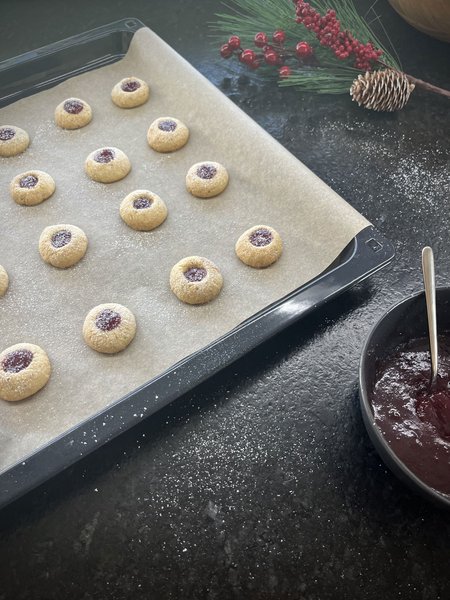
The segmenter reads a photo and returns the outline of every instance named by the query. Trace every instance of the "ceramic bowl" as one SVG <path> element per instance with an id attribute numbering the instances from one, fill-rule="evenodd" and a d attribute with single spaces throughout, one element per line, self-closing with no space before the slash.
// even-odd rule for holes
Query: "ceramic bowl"
<path id="1" fill-rule="evenodd" d="M 388 0 L 394 9 L 411 25 L 417 29 L 431 36 L 446 42 L 450 42 L 450 4 L 449 0 Z"/>
<path id="2" fill-rule="evenodd" d="M 390 354 L 400 345 L 415 338 L 428 336 L 425 296 L 422 292 L 400 302 L 388 310 L 373 328 L 365 344 L 362 354 L 359 373 L 360 403 L 364 422 L 370 438 L 382 459 L 395 475 L 414 490 L 441 507 L 450 509 L 450 497 L 440 493 L 425 483 L 419 478 L 398 458 L 374 421 L 373 411 L 370 399 L 375 379 L 377 362 Z M 438 328 L 439 333 L 450 332 L 450 287 L 436 289 L 436 297 Z"/>

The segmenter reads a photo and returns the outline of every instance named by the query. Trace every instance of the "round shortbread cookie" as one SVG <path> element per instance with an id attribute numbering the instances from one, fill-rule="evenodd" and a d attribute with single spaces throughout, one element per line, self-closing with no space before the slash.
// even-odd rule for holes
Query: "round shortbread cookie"
<path id="1" fill-rule="evenodd" d="M 114 147 L 102 147 L 90 153 L 85 162 L 85 170 L 89 177 L 95 181 L 103 183 L 111 183 L 122 179 L 131 171 L 131 164 L 125 153 L 119 149 Z"/>
<path id="2" fill-rule="evenodd" d="M 0 157 L 8 157 L 15 156 L 23 152 L 28 148 L 30 141 L 28 133 L 24 130 L 18 127 L 10 125 L 0 126 Z"/>
<path id="3" fill-rule="evenodd" d="M 51 366 L 47 355 L 43 349 L 36 345 L 27 343 L 20 343 L 12 346 L 4 350 L 0 355 L 0 398 L 9 401 L 17 401 L 22 400 L 34 394 L 46 385 L 50 377 L 51 371 Z"/>
<path id="4" fill-rule="evenodd" d="M 176 151 L 184 146 L 187 142 L 189 138 L 189 130 L 186 125 L 176 118 L 170 117 L 161 117 L 152 122 L 147 133 L 147 140 L 150 147 L 156 151 L 164 153 Z"/>
<path id="5" fill-rule="evenodd" d="M 85 341 L 90 347 L 98 352 L 112 354 L 119 352 L 126 348 L 134 338 L 136 331 L 136 321 L 132 312 L 124 306 L 114 303 L 106 303 L 95 307 L 87 314 L 83 327 L 83 336 Z"/>
<path id="6" fill-rule="evenodd" d="M 235 247 L 236 253 L 240 260 L 251 267 L 260 268 L 266 267 L 272 264 L 278 260 L 282 253 L 283 245 L 280 235 L 271 227 L 264 225 L 258 225 L 249 229 L 242 234 L 238 240 Z"/>
<path id="7" fill-rule="evenodd" d="M 13 200 L 18 204 L 26 206 L 33 206 L 41 203 L 53 195 L 55 188 L 55 183 L 52 177 L 48 174 L 39 170 L 31 170 L 18 175 L 10 182 L 10 190 Z"/>
<path id="8" fill-rule="evenodd" d="M 143 80 L 136 77 L 127 77 L 118 82 L 113 88 L 111 94 L 112 101 L 121 108 L 133 108 L 141 105 L 148 101 L 150 92 L 147 83 Z"/>
<path id="9" fill-rule="evenodd" d="M 194 164 L 189 170 L 186 177 L 186 186 L 189 192 L 196 197 L 205 198 L 209 198 L 220 194 L 227 186 L 229 178 L 227 171 L 220 163 L 208 161 Z"/>
<path id="10" fill-rule="evenodd" d="M 176 264 L 172 269 L 170 275 L 170 286 L 175 295 L 184 302 L 190 304 L 203 304 L 212 300 L 217 297 L 221 290 L 223 285 L 223 278 L 217 266 L 211 261 L 205 258 L 197 256 L 191 256 L 183 259 Z"/>
<path id="11" fill-rule="evenodd" d="M 120 206 L 120 215 L 124 222 L 130 227 L 136 230 L 145 231 L 149 231 L 154 229 L 163 223 L 167 217 L 168 212 L 164 201 L 157 195 L 147 190 L 136 190 L 127 195 L 123 200 Z"/>
<path id="12" fill-rule="evenodd" d="M 8 288 L 9 284 L 9 277 L 7 272 L 1 264 L 0 267 L 0 297 L 2 297 L 6 292 Z"/>
<path id="13" fill-rule="evenodd" d="M 41 234 L 39 241 L 39 251 L 43 260 L 53 266 L 60 268 L 66 268 L 74 265 L 80 261 L 84 256 L 86 252 L 88 244 L 88 240 L 84 232 L 79 228 L 73 225 L 65 224 L 59 224 L 46 227 Z"/>
<path id="14" fill-rule="evenodd" d="M 72 130 L 82 128 L 91 122 L 92 118 L 92 109 L 88 103 L 78 98 L 72 97 L 65 100 L 58 105 L 55 110 L 55 121 L 58 126 L 65 129 Z"/>

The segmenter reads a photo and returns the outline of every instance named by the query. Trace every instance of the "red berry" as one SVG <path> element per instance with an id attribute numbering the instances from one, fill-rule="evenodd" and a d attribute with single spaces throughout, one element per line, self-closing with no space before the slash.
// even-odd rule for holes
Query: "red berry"
<path id="1" fill-rule="evenodd" d="M 279 74 L 281 78 L 285 78 L 289 77 L 292 73 L 292 71 L 290 67 L 288 66 L 282 66 L 279 70 Z"/>
<path id="2" fill-rule="evenodd" d="M 230 48 L 229 44 L 223 44 L 220 49 L 220 53 L 223 59 L 224 58 L 228 58 L 232 56 L 233 52 L 234 51 Z"/>
<path id="3" fill-rule="evenodd" d="M 257 69 L 260 65 L 259 59 L 258 61 L 257 59 L 253 61 L 249 63 L 248 62 L 248 66 L 252 69 Z"/>
<path id="4" fill-rule="evenodd" d="M 286 39 L 286 35 L 284 31 L 280 30 L 278 30 L 274 32 L 272 38 L 275 43 L 282 44 L 284 43 Z"/>
<path id="5" fill-rule="evenodd" d="M 296 46 L 296 53 L 299 58 L 305 58 L 310 57 L 313 53 L 313 49 L 307 42 L 301 41 L 303 42 L 299 42 Z"/>
<path id="6" fill-rule="evenodd" d="M 279 55 L 273 50 L 268 50 L 264 55 L 265 60 L 267 64 L 271 65 L 275 65 L 279 64 Z"/>
<path id="7" fill-rule="evenodd" d="M 229 39 L 228 44 L 230 48 L 234 50 L 240 48 L 241 44 L 241 41 L 239 37 L 235 35 L 232 35 Z"/>
<path id="8" fill-rule="evenodd" d="M 267 44 L 268 40 L 267 36 L 264 32 L 260 32 L 255 35 L 254 42 L 257 47 L 263 47 Z"/>
<path id="9" fill-rule="evenodd" d="M 244 49 L 239 58 L 241 62 L 242 62 L 249 65 L 256 60 L 256 54 L 253 50 L 249 49 Z"/>

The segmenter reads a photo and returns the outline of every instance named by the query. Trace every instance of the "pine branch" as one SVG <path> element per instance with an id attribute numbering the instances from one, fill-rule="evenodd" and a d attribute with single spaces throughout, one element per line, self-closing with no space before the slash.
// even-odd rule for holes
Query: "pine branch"
<path id="1" fill-rule="evenodd" d="M 280 81 L 281 86 L 293 86 L 305 91 L 320 93 L 347 94 L 352 82 L 360 71 L 351 67 L 345 62 L 336 58 L 328 48 L 318 45 L 316 37 L 314 33 L 295 21 L 295 7 L 292 0 L 228 0 L 229 4 L 224 4 L 231 12 L 217 14 L 218 21 L 213 25 L 216 41 L 223 40 L 223 36 L 228 36 L 232 33 L 240 37 L 244 47 L 253 48 L 253 39 L 256 32 L 261 31 L 269 33 L 279 29 L 284 31 L 290 44 L 294 46 L 300 40 L 315 45 L 315 61 L 318 66 L 305 68 L 300 65 L 294 66 L 289 63 L 292 73 L 289 77 Z M 352 0 L 310 0 L 309 4 L 323 14 L 329 9 L 336 10 L 343 29 L 348 30 L 363 43 L 371 42 L 383 51 L 383 61 L 389 66 L 399 70 L 397 62 L 380 42 L 364 19 L 358 13 Z"/>
<path id="2" fill-rule="evenodd" d="M 294 87 L 301 90 L 321 94 L 348 94 L 348 91 L 358 72 L 356 69 L 337 69 L 316 67 L 312 70 L 308 69 L 294 71 L 288 78 L 279 80 L 280 87 Z"/>

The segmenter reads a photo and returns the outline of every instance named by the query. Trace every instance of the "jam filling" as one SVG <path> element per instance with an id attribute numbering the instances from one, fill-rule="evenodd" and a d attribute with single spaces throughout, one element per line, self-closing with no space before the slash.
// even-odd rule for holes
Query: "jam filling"
<path id="1" fill-rule="evenodd" d="M 184 274 L 185 278 L 190 282 L 199 282 L 201 281 L 206 277 L 207 273 L 206 269 L 203 268 L 193 267 L 184 272 Z"/>
<path id="2" fill-rule="evenodd" d="M 22 178 L 21 178 L 19 182 L 19 186 L 22 188 L 27 188 L 29 189 L 35 187 L 38 182 L 38 178 L 36 176 L 32 175 L 27 175 Z"/>
<path id="3" fill-rule="evenodd" d="M 376 425 L 391 448 L 400 460 L 423 482 L 442 493 L 450 497 L 450 346 L 448 334 L 438 337 L 439 351 L 439 367 L 437 379 L 434 386 L 430 388 L 430 379 L 431 365 L 428 338 L 413 339 L 401 345 L 391 354 L 378 360 L 370 400 Z"/>
<path id="4" fill-rule="evenodd" d="M 133 92 L 140 88 L 141 84 L 137 81 L 133 80 L 125 82 L 121 85 L 121 89 L 126 92 Z"/>
<path id="5" fill-rule="evenodd" d="M 52 236 L 51 241 L 52 246 L 56 248 L 60 248 L 66 246 L 71 241 L 72 235 L 70 231 L 66 230 L 61 230 L 57 232 Z"/>
<path id="6" fill-rule="evenodd" d="M 135 199 L 133 202 L 133 207 L 136 209 L 144 209 L 150 207 L 153 201 L 150 199 L 143 197 L 142 197 Z"/>
<path id="7" fill-rule="evenodd" d="M 197 170 L 197 176 L 202 179 L 211 179 L 216 175 L 217 171 L 216 167 L 212 166 L 214 165 L 209 165 L 205 164 L 200 166 Z"/>
<path id="8" fill-rule="evenodd" d="M 115 154 L 112 150 L 108 148 L 104 148 L 96 153 L 94 157 L 94 160 L 99 163 L 108 163 L 112 161 L 115 157 Z"/>
<path id="9" fill-rule="evenodd" d="M 96 318 L 95 324 L 97 328 L 103 331 L 110 331 L 118 327 L 122 321 L 120 314 L 110 309 L 105 309 L 98 314 Z"/>
<path id="10" fill-rule="evenodd" d="M 16 350 L 7 354 L 2 361 L 2 368 L 4 372 L 13 373 L 17 373 L 27 368 L 31 363 L 33 359 L 33 354 L 31 351 L 23 349 L 24 350 Z"/>
<path id="11" fill-rule="evenodd" d="M 167 132 L 172 132 L 177 128 L 177 124 L 175 121 L 171 120 L 164 120 L 160 122 L 159 121 L 158 128 L 161 130 Z"/>
<path id="12" fill-rule="evenodd" d="M 78 114 L 83 110 L 84 106 L 80 101 L 73 99 L 69 99 L 71 100 L 67 100 L 64 104 L 64 109 L 67 113 L 72 114 Z"/>
<path id="13" fill-rule="evenodd" d="M 249 235 L 249 240 L 251 244 L 257 247 L 261 247 L 269 245 L 273 241 L 273 237 L 272 233 L 266 229 L 258 229 L 253 232 Z"/>
<path id="14" fill-rule="evenodd" d="M 14 129 L 6 127 L 2 127 L 4 128 L 0 128 L 0 141 L 7 141 L 11 139 L 15 136 L 16 133 Z"/>

